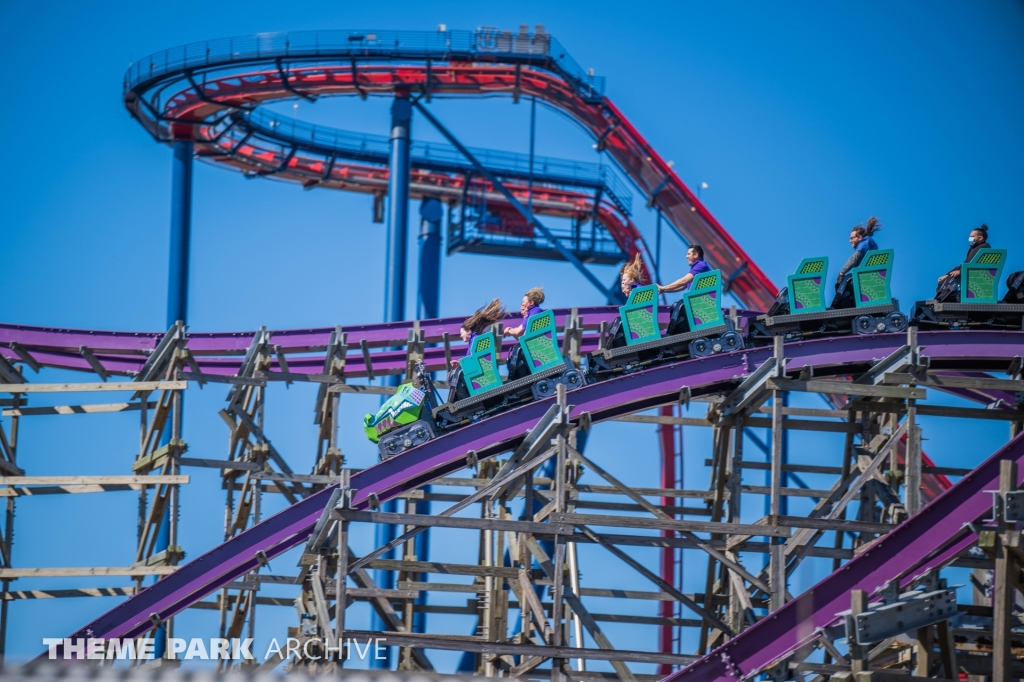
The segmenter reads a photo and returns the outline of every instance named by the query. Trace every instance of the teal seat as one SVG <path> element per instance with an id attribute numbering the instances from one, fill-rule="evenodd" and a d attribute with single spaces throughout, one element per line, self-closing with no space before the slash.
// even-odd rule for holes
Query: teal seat
<path id="1" fill-rule="evenodd" d="M 802 259 L 796 273 L 787 277 L 789 310 L 791 314 L 801 314 L 823 312 L 826 308 L 825 284 L 828 267 L 828 257 L 815 257 Z"/>
<path id="2" fill-rule="evenodd" d="M 658 296 L 657 286 L 652 284 L 635 288 L 631 291 L 626 304 L 619 308 L 621 322 L 627 346 L 661 338 L 657 317 L 658 311 L 657 295 Z"/>
<path id="3" fill-rule="evenodd" d="M 994 304 L 998 302 L 998 288 L 1002 272 L 1007 256 L 1007 251 L 1003 249 L 994 249 L 988 248 L 979 250 L 973 259 L 961 266 L 961 287 L 960 291 L 961 303 Z"/>
<path id="4" fill-rule="evenodd" d="M 861 264 L 851 270 L 855 304 L 858 308 L 891 304 L 892 300 L 890 287 L 894 253 L 892 249 L 870 250 L 865 255 Z"/>
<path id="5" fill-rule="evenodd" d="M 531 375 L 565 363 L 558 344 L 554 313 L 550 310 L 530 316 L 527 320 L 524 333 L 518 340 L 531 373 Z"/>
<path id="6" fill-rule="evenodd" d="M 724 318 L 721 304 L 723 284 L 720 270 L 713 270 L 696 275 L 691 284 L 691 288 L 682 294 L 690 331 L 692 332 L 724 324 Z"/>
<path id="7" fill-rule="evenodd" d="M 477 335 L 472 342 L 472 353 L 459 361 L 469 394 L 474 396 L 500 386 L 502 382 L 498 368 L 498 356 L 501 349 L 496 343 L 493 331 Z"/>

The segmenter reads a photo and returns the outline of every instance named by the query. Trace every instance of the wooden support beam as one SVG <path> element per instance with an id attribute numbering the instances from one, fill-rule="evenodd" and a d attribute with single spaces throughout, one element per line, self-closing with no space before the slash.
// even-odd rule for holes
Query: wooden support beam
<path id="1" fill-rule="evenodd" d="M 915 384 L 919 386 L 924 386 L 940 388 L 961 388 L 983 390 L 998 390 L 1010 392 L 1024 392 L 1024 380 L 1002 379 L 991 377 L 969 377 L 945 376 L 932 373 L 925 374 L 915 373 L 891 373 L 884 376 L 882 383 L 888 385 L 896 385 Z"/>
<path id="2" fill-rule="evenodd" d="M 924 389 L 916 388 L 905 388 L 890 386 L 879 386 L 855 384 L 847 381 L 815 380 L 803 381 L 777 378 L 772 378 L 767 381 L 767 387 L 772 390 L 800 391 L 826 394 L 847 395 L 870 397 L 882 397 L 902 399 L 914 399 L 921 400 L 926 399 L 927 393 Z"/>
<path id="3" fill-rule="evenodd" d="M 114 475 L 112 476 L 30 476 L 0 477 L 0 485 L 20 487 L 51 485 L 70 486 L 87 485 L 159 485 L 186 484 L 190 482 L 190 477 L 186 475 L 158 475 L 146 476 Z"/>
<path id="4" fill-rule="evenodd" d="M 127 411 L 137 411 L 141 409 L 152 409 L 158 406 L 156 402 L 152 401 L 144 404 L 139 402 L 71 405 L 36 407 L 23 407 L 4 410 L 1 415 L 7 417 L 22 416 L 53 415 L 89 414 L 102 413 L 111 413 Z"/>
<path id="5" fill-rule="evenodd" d="M 371 395 L 392 395 L 397 391 L 397 387 L 391 386 L 381 386 L 339 383 L 331 385 L 328 389 L 330 393 L 341 393 Z"/>
<path id="6" fill-rule="evenodd" d="M 681 417 L 652 415 L 626 415 L 615 417 L 611 421 L 631 422 L 635 423 L 694 426 L 710 427 L 714 425 L 706 419 L 700 418 Z"/>
<path id="7" fill-rule="evenodd" d="M 655 530 L 668 530 L 749 535 L 775 537 L 790 537 L 789 528 L 773 528 L 765 525 L 676 520 L 668 520 L 648 518 L 603 515 L 565 514 L 552 514 L 551 521 L 557 524 L 636 528 Z"/>
<path id="8" fill-rule="evenodd" d="M 96 374 L 105 382 L 110 375 L 111 374 L 107 371 L 89 348 L 85 346 L 81 346 L 79 349 L 80 354 L 87 362 Z"/>
<path id="9" fill-rule="evenodd" d="M 126 567 L 73 567 L 51 568 L 0 568 L 0 580 L 10 580 L 20 578 L 47 577 L 75 577 L 98 576 L 133 576 L 168 575 L 178 569 L 174 566 L 130 566 Z"/>
<path id="10" fill-rule="evenodd" d="M 23 600 L 50 599 L 86 597 L 116 597 L 133 596 L 137 591 L 137 587 L 112 587 L 65 589 L 50 589 L 15 591 L 0 593 L 0 598 L 10 601 Z"/>
<path id="11" fill-rule="evenodd" d="M 101 391 L 130 391 L 183 390 L 187 388 L 187 381 L 151 381 L 147 382 L 79 383 L 20 384 L 0 384 L 0 393 L 9 393 L 13 394 L 30 393 L 88 392 Z"/>
<path id="12" fill-rule="evenodd" d="M 227 460 L 218 460 L 194 458 L 183 458 L 178 459 L 179 466 L 183 466 L 207 468 L 214 468 L 228 470 L 251 471 L 260 471 L 263 467 L 259 464 L 252 462 L 247 462 Z"/>
<path id="13" fill-rule="evenodd" d="M 781 430 L 789 429 L 794 430 L 839 433 L 861 433 L 863 429 L 859 423 L 801 419 L 780 419 Z M 773 419 L 754 417 L 746 417 L 743 421 L 744 427 L 773 428 Z M 724 419 L 721 424 L 723 426 L 735 423 L 735 419 Z"/>
<path id="14" fill-rule="evenodd" d="M 552 647 L 530 644 L 516 644 L 504 642 L 488 642 L 474 636 L 439 634 L 415 634 L 345 630 L 344 637 L 361 643 L 381 640 L 381 645 L 427 649 L 432 649 L 515 656 L 540 656 L 546 658 L 580 658 L 598 660 L 644 663 L 667 663 L 673 665 L 684 665 L 697 660 L 696 656 L 615 649 L 610 650 L 568 647 Z"/>

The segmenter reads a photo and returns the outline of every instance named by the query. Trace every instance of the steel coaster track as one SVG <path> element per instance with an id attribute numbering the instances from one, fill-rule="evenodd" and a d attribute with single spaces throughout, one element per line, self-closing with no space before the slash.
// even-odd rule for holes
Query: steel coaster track
<path id="1" fill-rule="evenodd" d="M 261 177 L 297 182 L 307 188 L 318 187 L 380 195 L 388 191 L 388 138 L 316 126 L 258 109 L 230 115 L 207 131 L 207 141 L 197 147 L 198 158 L 211 164 L 236 169 L 251 177 Z M 626 257 L 642 251 L 648 264 L 654 259 L 630 217 L 633 196 L 609 166 L 535 156 L 533 184 L 529 185 L 529 156 L 474 148 L 470 151 L 501 179 L 505 185 L 522 203 L 530 202 L 536 214 L 566 218 L 597 218 Z M 477 176 L 474 167 L 453 148 L 440 143 L 412 143 L 410 195 L 413 199 L 431 197 L 459 203 L 469 187 L 483 194 L 487 204 L 515 212 L 503 194 Z M 584 188 L 596 191 L 593 196 L 578 189 Z"/>
<path id="2" fill-rule="evenodd" d="M 680 673 L 688 679 L 723 679 L 739 670 L 748 675 L 793 649 L 813 634 L 813 628 L 801 629 L 807 623 L 830 623 L 840 609 L 837 600 L 855 586 L 871 590 L 895 577 L 910 579 L 917 571 L 949 562 L 966 544 L 963 523 L 980 518 L 991 505 L 990 494 L 1002 458 L 1024 459 L 1024 438 L 1020 436 L 911 518 L 804 595 Z M 71 637 L 136 637 L 153 627 L 154 620 L 165 620 L 259 565 L 262 558 L 271 559 L 305 541 L 331 496 L 334 485 L 308 497 L 202 555 L 74 633 Z M 381 503 L 467 466 L 467 453 L 474 451 L 477 457 L 490 457 L 515 447 L 551 405 L 551 399 L 530 403 L 464 427 L 351 476 L 351 487 L 358 490 L 353 501 L 356 508 L 366 508 L 372 493 Z M 588 413 L 595 422 L 675 402 L 685 386 L 695 397 L 724 393 L 771 357 L 771 348 L 758 348 L 678 362 L 572 390 L 573 419 Z M 933 369 L 944 371 L 1003 371 L 1024 346 L 1024 332 L 943 331 L 919 333 L 918 340 Z M 847 375 L 863 371 L 901 347 L 906 338 L 899 334 L 809 340 L 786 345 L 787 372 L 796 373 L 811 367 L 815 377 Z"/>
<path id="3" fill-rule="evenodd" d="M 264 35 L 189 45 L 153 55 L 134 64 L 124 78 L 125 107 L 159 140 L 189 139 L 197 143 L 197 153 L 232 159 L 249 144 L 245 136 L 227 152 L 217 145 L 228 118 L 274 100 L 340 95 L 386 95 L 416 93 L 428 98 L 435 96 L 532 96 L 566 113 L 596 138 L 598 150 L 606 150 L 642 191 L 651 207 L 657 207 L 687 243 L 702 243 L 712 266 L 724 270 L 730 291 L 747 306 L 768 309 L 778 289 L 603 93 L 603 80 L 584 73 L 550 35 L 505 34 L 489 30 L 471 32 L 335 32 Z M 321 155 L 298 154 L 302 150 L 285 140 L 280 151 L 262 150 L 263 160 L 281 178 L 307 183 L 318 177 L 324 185 L 345 181 Z"/>

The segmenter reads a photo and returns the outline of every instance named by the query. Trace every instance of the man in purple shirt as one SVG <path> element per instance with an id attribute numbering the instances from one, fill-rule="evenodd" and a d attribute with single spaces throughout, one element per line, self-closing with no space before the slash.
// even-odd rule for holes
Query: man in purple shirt
<path id="1" fill-rule="evenodd" d="M 710 271 L 710 267 L 704 259 L 704 251 L 702 246 L 696 244 L 689 247 L 686 254 L 686 257 L 691 267 L 686 275 L 677 280 L 666 285 L 658 285 L 659 294 L 671 293 L 688 290 L 692 281 L 697 274 Z"/>

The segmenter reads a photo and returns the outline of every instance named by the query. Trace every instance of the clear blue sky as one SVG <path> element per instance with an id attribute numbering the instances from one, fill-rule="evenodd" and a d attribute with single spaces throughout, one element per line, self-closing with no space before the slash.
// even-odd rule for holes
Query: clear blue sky
<path id="1" fill-rule="evenodd" d="M 827 254 L 834 264 L 846 258 L 848 229 L 873 214 L 883 219 L 880 243 L 897 249 L 894 291 L 905 307 L 930 293 L 935 277 L 963 257 L 969 228 L 987 221 L 993 245 L 1011 248 L 1011 269 L 1024 268 L 1024 129 L 1024 5 L 1018 2 L 704 3 L 522 2 L 497 6 L 455 2 L 273 3 L 257 1 L 235 4 L 41 3 L 0 3 L 1 55 L 7 72 L 0 126 L 4 163 L 0 165 L 0 321 L 99 329 L 159 330 L 164 324 L 171 152 L 151 140 L 121 104 L 121 77 L 131 60 L 183 43 L 260 32 L 342 28 L 431 30 L 443 22 L 453 29 L 542 23 L 582 65 L 607 77 L 607 94 L 689 184 L 709 183 L 702 196 L 713 213 L 777 283 L 806 255 Z M 382 312 L 383 227 L 372 223 L 369 198 L 258 180 L 199 164 L 195 176 L 190 324 L 193 330 L 279 329 L 377 321 Z M 15 566 L 127 565 L 133 553 L 135 502 L 131 493 L 19 499 L 14 554 Z M 31 474 L 127 474 L 137 441 L 133 418 L 113 415 L 25 419 L 19 462 Z M 442 315 L 461 315 L 495 294 L 513 302 L 529 285 L 546 284 L 552 306 L 599 305 L 601 297 L 567 265 L 459 256 L 443 261 Z M 466 144 L 525 152 L 529 108 L 500 99 L 483 102 L 436 102 L 433 109 Z M 62 636 L 117 602 L 109 598 L 13 603 L 7 649 L 15 659 L 35 655 L 44 636 Z M 271 390 L 267 430 L 298 471 L 311 466 L 314 446 L 310 389 Z M 592 452 L 628 482 L 655 485 L 658 451 L 650 428 L 607 426 Z M 222 492 L 212 471 L 192 470 L 193 482 L 183 493 L 182 542 L 193 558 L 222 537 Z M 981 460 L 1006 436 L 1003 425 L 980 425 L 966 446 L 961 431 L 925 420 L 926 450 L 943 465 L 964 465 Z M 228 436 L 215 412 L 224 404 L 222 389 L 189 390 L 186 439 L 194 456 L 223 458 Z M 300 118 L 343 128 L 386 135 L 388 102 L 350 100 L 300 104 Z M 595 160 L 587 136 L 561 116 L 543 109 L 538 114 L 538 154 Z M 348 401 L 342 444 L 351 466 L 368 466 L 375 453 L 359 432 L 358 419 L 376 401 Z M 688 486 L 706 485 L 707 433 L 686 431 Z M 838 458 L 837 441 L 794 438 L 794 459 Z M 294 624 L 293 610 L 266 608 L 259 617 L 260 642 Z M 179 618 L 179 634 L 214 635 L 216 612 L 200 611 Z M 624 571 L 604 574 L 584 566 L 584 583 L 648 588 Z M 607 627 L 621 648 L 647 648 L 655 631 Z M 14 589 L 128 584 L 111 581 L 16 581 Z M 677 240 L 666 247 L 666 274 L 683 263 Z M 653 219 L 637 200 L 637 225 L 653 241 Z M 414 138 L 438 139 L 422 120 L 414 122 Z M 499 270 L 492 290 L 481 291 L 478 275 Z M 686 591 L 704 589 L 697 569 L 688 573 Z M 38 380 L 81 377 L 48 370 Z M 808 569 L 795 586 L 804 588 L 818 573 Z M 275 573 L 293 572 L 290 561 L 279 560 Z"/>

